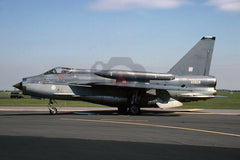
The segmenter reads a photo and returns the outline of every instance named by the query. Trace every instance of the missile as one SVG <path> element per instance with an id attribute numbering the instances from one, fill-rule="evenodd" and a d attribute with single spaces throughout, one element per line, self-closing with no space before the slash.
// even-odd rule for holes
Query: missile
<path id="1" fill-rule="evenodd" d="M 103 71 L 99 71 L 95 72 L 96 75 L 107 78 L 114 79 L 122 79 L 132 81 L 141 81 L 158 80 L 171 80 L 175 79 L 174 75 L 170 74 L 160 73 L 142 72 L 132 71 L 124 71 L 102 70 Z"/>

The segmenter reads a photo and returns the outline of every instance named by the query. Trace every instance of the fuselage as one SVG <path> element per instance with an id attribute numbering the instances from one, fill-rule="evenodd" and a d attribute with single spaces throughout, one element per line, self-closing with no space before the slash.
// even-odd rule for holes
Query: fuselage
<path id="1" fill-rule="evenodd" d="M 76 69 L 62 68 L 60 72 L 55 68 L 43 74 L 38 75 L 32 77 L 24 78 L 19 87 L 23 92 L 25 94 L 40 98 L 56 99 L 69 100 L 81 100 L 101 104 L 112 106 L 120 106 L 130 104 L 131 96 L 136 89 L 134 89 L 122 86 L 116 87 L 98 86 L 90 85 L 96 82 L 111 83 L 115 83 L 117 79 L 111 79 L 102 77 L 95 74 L 97 72 L 94 70 Z M 136 80 L 127 82 L 123 80 L 123 83 L 135 83 L 139 85 L 148 83 L 155 86 L 174 87 L 178 87 L 183 90 L 167 90 L 171 97 L 182 102 L 185 101 L 190 101 L 203 100 L 211 98 L 216 94 L 216 79 L 211 76 L 176 76 L 169 80 L 160 80 L 138 81 Z M 156 107 L 157 97 L 156 93 L 156 89 L 141 89 L 141 107 Z"/>

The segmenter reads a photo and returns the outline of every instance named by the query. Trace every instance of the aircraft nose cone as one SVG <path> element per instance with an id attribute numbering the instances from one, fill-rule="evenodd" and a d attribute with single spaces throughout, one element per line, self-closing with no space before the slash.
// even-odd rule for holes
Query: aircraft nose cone
<path id="1" fill-rule="evenodd" d="M 20 82 L 14 85 L 12 86 L 21 90 L 23 90 L 22 86 L 22 82 Z"/>

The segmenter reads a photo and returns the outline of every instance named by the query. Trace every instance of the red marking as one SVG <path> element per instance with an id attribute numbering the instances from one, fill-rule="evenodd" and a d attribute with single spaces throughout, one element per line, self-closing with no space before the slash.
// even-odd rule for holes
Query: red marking
<path id="1" fill-rule="evenodd" d="M 124 87 L 123 84 L 127 84 L 130 83 L 123 78 L 122 77 L 122 72 L 119 72 L 119 76 L 116 80 L 115 84 L 119 83 L 118 84 L 119 87 Z"/>
<path id="2" fill-rule="evenodd" d="M 64 74 L 63 76 L 58 76 L 59 79 L 64 79 L 65 78 Z"/>

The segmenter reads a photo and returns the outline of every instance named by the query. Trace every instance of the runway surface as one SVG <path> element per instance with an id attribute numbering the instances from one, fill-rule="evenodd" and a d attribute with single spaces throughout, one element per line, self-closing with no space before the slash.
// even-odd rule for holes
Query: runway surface
<path id="1" fill-rule="evenodd" d="M 118 115 L 115 108 L 89 108 L 85 107 L 73 108 L 68 107 L 59 108 L 60 114 L 56 115 L 49 115 L 47 109 L 43 107 L 0 107 L 0 160 L 15 159 L 117 159 L 233 159 L 240 160 L 240 110 L 187 110 L 175 109 L 164 111 L 157 109 L 145 109 L 142 114 L 137 116 L 125 115 Z"/>

